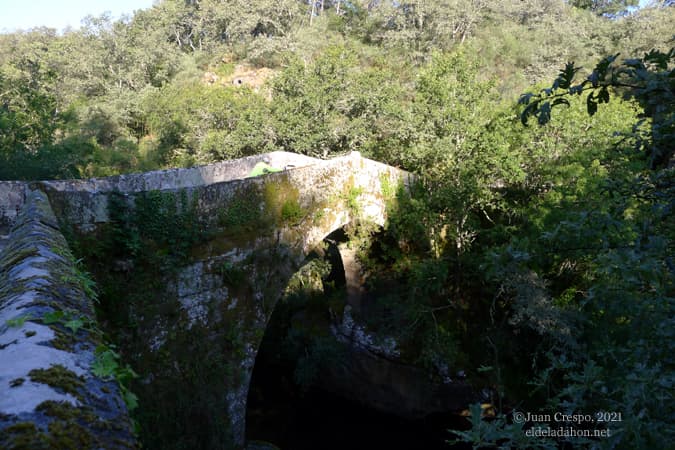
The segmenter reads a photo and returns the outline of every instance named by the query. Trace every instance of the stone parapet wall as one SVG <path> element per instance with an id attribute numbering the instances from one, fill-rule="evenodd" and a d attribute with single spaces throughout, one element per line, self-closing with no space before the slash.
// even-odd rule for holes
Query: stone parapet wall
<path id="1" fill-rule="evenodd" d="M 25 201 L 25 192 L 29 186 L 39 188 L 52 193 L 60 193 L 57 197 L 66 200 L 52 205 L 56 210 L 58 217 L 81 223 L 96 223 L 108 221 L 108 197 L 111 192 L 134 195 L 141 192 L 189 189 L 237 181 L 248 183 L 246 179 L 256 165 L 263 161 L 272 167 L 286 170 L 296 180 L 309 183 L 298 188 L 318 191 L 317 181 L 325 181 L 315 178 L 317 170 L 307 166 L 319 166 L 319 171 L 342 166 L 342 171 L 355 175 L 351 181 L 365 190 L 367 194 L 380 193 L 380 174 L 387 174 L 393 178 L 398 178 L 403 172 L 397 169 L 378 162 L 362 158 L 356 153 L 326 161 L 297 154 L 279 151 L 197 167 L 156 171 L 82 180 L 58 180 L 27 183 L 18 181 L 0 181 L 0 235 L 4 235 L 14 222 Z M 60 208 L 64 203 L 68 204 L 63 212 Z M 341 183 L 347 179 L 332 180 Z"/>
<path id="2" fill-rule="evenodd" d="M 18 181 L 0 181 L 0 236 L 7 233 L 16 219 L 20 211 L 24 204 L 25 200 L 26 183 Z"/>
<path id="3" fill-rule="evenodd" d="M 157 191 L 173 192 L 184 190 L 190 193 L 195 191 L 204 192 L 209 191 L 238 192 L 240 186 L 256 183 L 255 179 L 247 177 L 258 163 L 263 162 L 272 167 L 287 172 L 302 170 L 309 166 L 322 165 L 327 162 L 305 156 L 286 152 L 269 153 L 192 168 L 167 170 L 83 180 L 49 181 L 38 182 L 40 188 L 48 193 L 52 206 L 59 219 L 65 220 L 80 227 L 82 231 L 91 231 L 96 224 L 108 222 L 109 204 L 110 194 L 122 194 L 131 198 L 148 192 Z"/>
<path id="4" fill-rule="evenodd" d="M 83 180 L 68 180 L 46 181 L 42 183 L 46 186 L 57 191 L 82 192 L 92 193 L 118 191 L 122 193 L 134 193 L 144 191 L 181 189 L 247 178 L 257 163 L 264 162 L 275 169 L 283 169 L 293 167 L 300 167 L 320 163 L 321 160 L 293 153 L 278 151 L 210 164 L 203 166 L 153 171 L 143 173 L 127 174 L 101 178 L 94 178 Z"/>
<path id="5" fill-rule="evenodd" d="M 117 177 L 76 181 L 57 181 L 41 182 L 39 187 L 46 191 L 57 216 L 83 232 L 91 232 L 100 224 L 110 222 L 109 207 L 111 195 L 123 195 L 131 205 L 136 198 L 154 190 L 177 193 L 184 192 L 188 199 L 198 199 L 198 212 L 208 222 L 233 203 L 246 197 L 248 192 L 265 190 L 267 185 L 276 185 L 284 191 L 281 197 L 288 201 L 290 196 L 306 208 L 322 202 L 334 209 L 344 210 L 344 206 L 339 204 L 348 193 L 345 189 L 353 188 L 357 190 L 365 219 L 382 224 L 386 216 L 385 204 L 382 200 L 383 180 L 388 180 L 393 190 L 398 183 L 409 184 L 411 175 L 401 170 L 364 158 L 357 152 L 328 160 L 320 160 L 283 152 L 275 152 L 263 155 L 259 159 L 247 158 L 226 162 L 233 166 L 252 167 L 264 157 L 272 167 L 284 166 L 286 170 L 255 178 L 238 177 L 221 181 L 187 183 L 183 177 L 181 183 L 173 183 L 169 173 L 162 172 L 168 177 L 162 189 L 142 189 L 129 183 L 116 183 Z M 145 175 L 161 174 L 159 172 L 151 172 Z M 248 168 L 241 173 L 251 172 Z M 313 235 L 307 241 L 314 241 Z"/>
<path id="6" fill-rule="evenodd" d="M 101 349 L 102 338 L 96 322 L 92 301 L 87 295 L 92 293 L 85 274 L 78 269 L 44 193 L 28 190 L 23 207 L 14 224 L 5 247 L 0 252 L 0 448 L 34 449 L 45 448 L 101 448 L 112 449 L 137 447 L 127 409 L 110 360 L 104 362 L 101 357 L 113 355 Z"/>

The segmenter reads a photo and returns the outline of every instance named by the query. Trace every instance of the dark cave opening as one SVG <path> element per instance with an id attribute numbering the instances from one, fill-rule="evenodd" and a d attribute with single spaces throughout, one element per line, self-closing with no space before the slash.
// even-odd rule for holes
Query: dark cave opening
<path id="1" fill-rule="evenodd" d="M 337 245 L 348 238 L 342 229 L 325 239 L 328 245 L 320 253 L 309 258 L 330 261 L 330 271 L 324 273 L 323 283 L 327 288 L 324 293 L 313 293 L 310 299 L 280 301 L 272 315 L 258 352 L 248 393 L 246 423 L 246 441 L 269 443 L 254 448 L 271 449 L 277 447 L 284 450 L 324 449 L 329 450 L 386 448 L 391 449 L 462 449 L 467 447 L 449 445 L 446 441 L 453 438 L 448 428 L 468 429 L 467 419 L 453 413 L 435 413 L 421 419 L 412 420 L 379 411 L 334 393 L 322 383 L 298 381 L 299 360 L 304 358 L 303 349 L 290 342 L 310 326 L 315 334 L 318 327 L 328 331 L 330 323 L 329 305 L 337 299 L 344 303 L 345 292 L 345 275 Z M 336 352 L 322 358 L 321 364 L 336 363 L 349 352 Z M 328 334 L 318 330 L 324 340 L 332 338 Z M 305 350 L 311 345 L 308 340 L 304 340 Z M 321 376 L 318 368 L 317 377 Z"/>
<path id="2" fill-rule="evenodd" d="M 267 342 L 267 335 L 261 346 L 253 373 L 248 396 L 246 426 L 247 441 L 262 441 L 271 443 L 284 450 L 314 450 L 318 448 L 330 450 L 387 448 L 393 450 L 439 449 L 446 450 L 470 448 L 465 446 L 449 445 L 446 441 L 452 437 L 447 428 L 467 429 L 468 420 L 452 413 L 433 414 L 422 419 L 410 420 L 380 412 L 317 387 L 302 388 L 297 385 L 293 378 L 294 364 L 290 361 L 281 361 L 277 350 L 278 342 Z"/>

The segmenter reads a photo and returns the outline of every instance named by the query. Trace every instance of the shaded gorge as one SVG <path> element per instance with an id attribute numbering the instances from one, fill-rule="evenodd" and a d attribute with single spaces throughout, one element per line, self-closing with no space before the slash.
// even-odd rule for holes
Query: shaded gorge
<path id="1" fill-rule="evenodd" d="M 246 439 L 250 448 L 280 448 L 284 450 L 317 449 L 365 449 L 378 448 L 401 449 L 451 449 L 464 447 L 448 445 L 446 441 L 452 437 L 447 428 L 466 429 L 468 421 L 457 413 L 469 400 L 470 391 L 467 386 L 452 387 L 451 392 L 440 393 L 437 403 L 427 400 L 437 393 L 424 370 L 373 354 L 339 335 L 344 319 L 360 313 L 360 302 L 368 301 L 365 289 L 355 289 L 353 277 L 358 268 L 347 266 L 354 263 L 352 251 L 345 246 L 346 234 L 341 230 L 328 237 L 325 247 L 310 257 L 309 262 L 293 277 L 283 298 L 275 307 L 258 352 L 248 393 L 246 420 Z M 447 395 L 456 396 L 455 409 L 442 410 L 448 404 Z"/>

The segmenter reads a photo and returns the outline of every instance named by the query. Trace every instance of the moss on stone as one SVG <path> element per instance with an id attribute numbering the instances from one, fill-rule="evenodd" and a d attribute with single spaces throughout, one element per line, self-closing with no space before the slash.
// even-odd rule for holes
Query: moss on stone
<path id="1" fill-rule="evenodd" d="M 33 369 L 28 374 L 32 381 L 43 383 L 55 388 L 60 389 L 65 392 L 80 398 L 80 391 L 84 386 L 84 380 L 73 372 L 62 365 L 54 365 L 47 369 Z"/>
<path id="2" fill-rule="evenodd" d="M 77 271 L 77 264 L 68 250 L 64 238 L 59 234 L 56 222 L 47 202 L 41 200 L 39 205 L 32 204 L 23 211 L 18 225 L 13 231 L 0 265 L 9 268 L 20 265 L 46 271 L 45 276 L 33 276 L 27 279 L 18 279 L 16 273 L 10 281 L 9 270 L 0 270 L 0 298 L 17 301 L 17 309 L 24 309 L 21 319 L 44 324 L 54 331 L 54 338 L 46 342 L 32 342 L 76 353 L 74 364 L 86 369 L 88 356 L 102 339 L 94 319 L 93 305 L 87 300 L 94 299 L 86 289 L 89 285 L 81 283 L 85 276 Z M 0 448 L 53 449 L 94 448 L 118 448 L 122 446 L 112 444 L 113 439 L 121 441 L 131 437 L 130 428 L 125 409 L 112 405 L 120 393 L 115 391 L 106 396 L 96 392 L 100 384 L 97 380 L 86 380 L 72 370 L 76 366 L 53 364 L 60 361 L 52 360 L 52 366 L 32 369 L 25 378 L 6 379 L 11 388 L 22 386 L 27 380 L 49 386 L 59 393 L 75 396 L 80 406 L 75 406 L 67 402 L 42 402 L 34 411 L 23 413 L 19 416 L 1 414 Z M 35 330 L 25 329 L 17 331 L 28 339 L 39 334 Z M 45 321 L 45 316 L 49 311 L 61 313 Z M 135 443 L 131 442 L 123 447 L 135 447 Z M 113 419 L 99 419 L 99 415 Z"/>
<path id="3" fill-rule="evenodd" d="M 21 386 L 24 383 L 25 379 L 20 377 L 21 378 L 18 378 L 11 380 L 9 384 L 12 388 Z"/>
<path id="4" fill-rule="evenodd" d="M 264 194 L 265 210 L 275 222 L 280 225 L 288 223 L 296 223 L 302 217 L 306 215 L 299 202 L 300 194 L 298 188 L 291 183 L 287 174 L 280 174 L 275 177 L 268 180 L 264 186 Z"/>
<path id="5" fill-rule="evenodd" d="M 49 444 L 45 434 L 38 430 L 34 423 L 30 422 L 19 422 L 4 429 L 0 435 L 0 448 L 18 450 L 40 450 L 49 448 Z"/>
<path id="6" fill-rule="evenodd" d="M 301 207 L 297 199 L 287 199 L 283 204 L 281 210 L 281 217 L 282 223 L 286 224 L 295 225 L 299 223 L 307 214 L 305 210 Z"/>
<path id="7" fill-rule="evenodd" d="M 110 431 L 123 429 L 124 425 L 99 418 L 90 408 L 76 407 L 66 402 L 48 400 L 41 403 L 36 407 L 36 411 L 40 412 L 51 419 L 46 436 L 50 448 L 64 449 L 85 448 L 136 448 L 135 443 L 116 438 L 113 442 L 113 447 L 95 437 L 104 435 L 93 431 L 98 430 Z"/>
<path id="8" fill-rule="evenodd" d="M 33 246 L 26 246 L 12 252 L 5 253 L 0 261 L 3 267 L 12 267 L 17 264 L 21 261 L 32 256 L 36 256 L 38 253 L 37 247 Z"/>
<path id="9" fill-rule="evenodd" d="M 75 408 L 69 403 L 50 400 L 40 403 L 36 408 L 36 410 L 54 418 L 65 420 L 69 420 L 77 416 L 72 412 Z"/>
<path id="10" fill-rule="evenodd" d="M 234 289 L 241 287 L 245 283 L 247 276 L 247 272 L 242 266 L 225 262 L 218 269 L 218 271 L 223 278 L 223 281 L 229 286 Z"/>
<path id="11" fill-rule="evenodd" d="M 36 408 L 37 411 L 41 412 L 50 417 L 66 421 L 72 421 L 77 420 L 84 424 L 91 425 L 99 425 L 104 423 L 88 408 L 74 406 L 67 402 L 63 402 L 48 400 L 39 404 Z"/>
<path id="12" fill-rule="evenodd" d="M 189 257 L 193 260 L 203 260 L 216 255 L 223 255 L 235 249 L 245 249 L 254 241 L 264 235 L 269 230 L 253 227 L 247 230 L 241 229 L 236 232 L 232 229 L 222 228 L 211 234 L 209 240 L 194 245 L 189 253 Z"/>
<path id="13" fill-rule="evenodd" d="M 345 212 L 345 206 L 358 209 L 359 190 L 354 188 L 354 177 L 336 187 L 334 180 L 346 178 L 334 169 L 321 171 L 320 192 L 305 192 L 296 178 L 280 172 L 260 179 L 232 183 L 224 187 L 195 188 L 191 203 L 183 190 L 158 193 L 130 194 L 128 198 L 110 196 L 108 224 L 96 225 L 95 233 L 88 235 L 73 227 L 67 236 L 76 255 L 85 258 L 89 270 L 95 274 L 101 290 L 101 301 L 97 308 L 104 326 L 143 378 L 153 382 L 131 381 L 129 386 L 139 395 L 142 406 L 135 413 L 143 431 L 143 440 L 148 447 L 165 448 L 169 446 L 188 448 L 208 447 L 204 439 L 220 439 L 234 431 L 210 427 L 210 423 L 226 424 L 235 422 L 230 414 L 231 399 L 226 395 L 240 388 L 247 375 L 243 362 L 248 356 L 248 344 L 260 342 L 264 330 L 258 313 L 262 310 L 269 317 L 282 288 L 298 249 L 284 247 L 280 242 L 298 242 L 312 230 L 331 227 Z M 220 265 L 215 258 L 212 265 L 204 264 L 204 275 L 212 279 L 219 275 L 218 287 L 227 289 L 228 301 L 208 305 L 207 324 L 189 324 L 187 313 L 176 298 L 167 298 L 167 284 L 176 281 L 181 270 L 193 262 L 226 255 L 237 249 L 235 263 Z M 110 270 L 110 260 L 131 261 L 129 270 Z M 56 345 L 70 347 L 67 336 L 57 334 Z"/>
<path id="14" fill-rule="evenodd" d="M 48 431 L 49 448 L 66 450 L 75 449 L 87 449 L 100 447 L 94 445 L 97 441 L 88 430 L 74 421 L 55 421 L 49 424 Z"/>
<path id="15" fill-rule="evenodd" d="M 135 198 L 134 207 L 125 202 L 112 202 L 115 209 L 109 210 L 112 221 L 110 226 L 101 230 L 97 240 L 91 241 L 74 231 L 70 235 L 72 248 L 81 252 L 77 256 L 84 256 L 100 287 L 101 301 L 97 311 L 105 317 L 109 332 L 116 338 L 119 346 L 129 353 L 137 354 L 136 349 L 147 350 L 148 343 L 143 335 L 132 342 L 120 331 L 133 327 L 141 330 L 156 329 L 158 320 L 166 320 L 172 323 L 182 323 L 185 318 L 180 303 L 162 298 L 166 278 L 177 272 L 194 258 L 192 251 L 206 240 L 197 214 L 193 207 L 196 201 L 189 202 L 180 198 L 181 193 L 151 193 Z M 226 423 L 227 412 L 225 399 L 219 399 L 212 408 L 210 403 L 222 389 L 218 382 L 222 381 L 219 358 L 221 353 L 208 346 L 204 348 L 194 341 L 197 330 L 178 326 L 167 335 L 167 343 L 158 351 L 134 361 L 134 368 L 143 374 L 150 373 L 156 375 L 156 382 L 148 385 L 130 380 L 129 387 L 147 402 L 136 413 L 144 433 L 146 443 L 161 442 L 156 447 L 166 446 L 170 442 L 198 442 L 202 437 L 188 436 L 187 428 L 176 427 L 176 414 L 187 427 L 194 426 L 192 413 L 181 406 L 194 402 L 196 387 L 204 384 L 215 387 L 204 408 L 208 417 L 218 417 L 219 422 Z M 255 204 L 251 202 L 230 215 L 231 224 L 243 224 L 250 218 L 252 234 L 256 228 Z M 108 266 L 111 256 L 133 260 L 133 278 L 120 271 L 110 271 Z M 70 347 L 70 336 L 55 330 L 57 338 L 51 343 L 55 346 Z M 177 374 L 174 361 L 180 361 L 182 370 Z M 166 392 L 175 393 L 176 397 L 167 398 Z M 200 330 L 207 337 L 210 329 Z M 256 198 L 252 190 L 250 200 Z M 186 444 L 185 448 L 195 447 Z"/>
<path id="16" fill-rule="evenodd" d="M 237 192 L 224 207 L 219 210 L 218 215 L 218 225 L 223 227 L 231 233 L 239 233 L 242 231 L 259 229 L 269 222 L 264 209 L 264 197 L 261 193 L 257 184 L 253 184 L 244 187 Z"/>
<path id="17" fill-rule="evenodd" d="M 55 334 L 55 336 L 50 342 L 51 346 L 57 349 L 70 352 L 74 351 L 74 346 L 76 342 L 75 336 L 71 333 L 66 332 L 62 330 L 56 326 L 51 327 Z"/>

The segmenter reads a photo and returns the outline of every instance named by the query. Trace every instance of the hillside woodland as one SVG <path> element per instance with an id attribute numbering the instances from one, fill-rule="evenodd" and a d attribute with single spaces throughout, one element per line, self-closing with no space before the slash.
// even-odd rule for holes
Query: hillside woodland
<path id="1" fill-rule="evenodd" d="M 85 18 L 78 30 L 33 29 L 0 35 L 0 179 L 81 178 L 202 164 L 281 149 L 327 159 L 350 151 L 418 174 L 418 185 L 391 205 L 389 225 L 383 230 L 356 229 L 353 236 L 372 291 L 378 293 L 378 315 L 368 326 L 405 342 L 405 357 L 433 373 L 441 366 L 464 372 L 477 391 L 486 389 L 497 414 L 482 422 L 476 405 L 472 429 L 454 435 L 479 447 L 556 448 L 565 440 L 576 447 L 654 449 L 675 441 L 674 373 L 675 353 L 675 195 L 673 153 L 675 146 L 675 9 L 672 1 L 656 1 L 637 11 L 632 0 L 440 0 L 434 1 L 158 0 L 153 7 L 116 21 L 107 16 Z M 526 411 L 622 412 L 609 438 L 527 438 L 510 413 L 515 408 Z M 376 249 L 367 237 L 379 232 Z"/>

